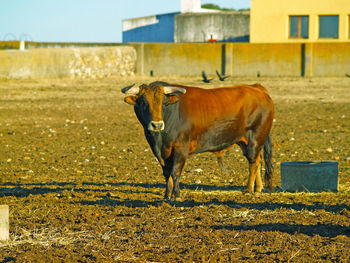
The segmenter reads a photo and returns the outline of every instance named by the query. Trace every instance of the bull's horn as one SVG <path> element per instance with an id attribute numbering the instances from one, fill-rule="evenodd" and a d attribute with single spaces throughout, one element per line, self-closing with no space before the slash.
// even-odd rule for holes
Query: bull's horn
<path id="1" fill-rule="evenodd" d="M 134 87 L 135 85 L 135 83 L 131 85 L 123 88 L 120 90 L 125 94 L 129 94 L 134 95 L 138 93 L 139 91 L 139 87 Z"/>
<path id="2" fill-rule="evenodd" d="M 184 94 L 186 93 L 186 89 L 184 88 L 179 87 L 175 86 L 164 86 L 164 93 L 167 94 L 176 93 L 180 93 Z"/>

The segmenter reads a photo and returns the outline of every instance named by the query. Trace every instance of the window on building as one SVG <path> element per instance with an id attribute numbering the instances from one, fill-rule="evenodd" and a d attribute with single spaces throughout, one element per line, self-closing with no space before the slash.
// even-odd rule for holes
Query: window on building
<path id="1" fill-rule="evenodd" d="M 307 16 L 290 16 L 289 19 L 289 27 L 290 31 L 289 34 L 290 38 L 308 38 L 309 36 L 309 17 Z"/>
<path id="2" fill-rule="evenodd" d="M 319 18 L 319 38 L 338 38 L 339 34 L 339 16 L 337 15 L 320 15 Z"/>

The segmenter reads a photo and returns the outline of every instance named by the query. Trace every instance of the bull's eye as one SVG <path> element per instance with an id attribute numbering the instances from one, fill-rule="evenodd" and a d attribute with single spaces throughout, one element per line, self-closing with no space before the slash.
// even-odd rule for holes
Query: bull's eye
<path id="1" fill-rule="evenodd" d="M 139 99 L 138 97 L 137 104 L 138 106 L 143 108 L 147 106 L 147 103 L 145 99 L 143 98 L 145 97 L 140 97 Z"/>

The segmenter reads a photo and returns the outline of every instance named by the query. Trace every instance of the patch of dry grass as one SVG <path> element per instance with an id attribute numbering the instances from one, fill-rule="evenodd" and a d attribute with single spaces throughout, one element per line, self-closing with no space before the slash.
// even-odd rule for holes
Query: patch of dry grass
<path id="1" fill-rule="evenodd" d="M 22 228 L 23 229 L 16 229 L 7 241 L 0 241 L 0 247 L 6 247 L 11 248 L 25 244 L 33 245 L 37 245 L 47 247 L 53 247 L 51 246 L 60 247 L 64 246 L 83 240 L 92 239 L 96 238 L 96 234 L 93 233 L 93 231 L 81 231 L 73 232 L 71 231 L 67 232 L 63 232 L 58 229 L 40 228 L 31 230 L 27 230 Z M 102 235 L 105 238 L 109 235 L 106 233 Z"/>

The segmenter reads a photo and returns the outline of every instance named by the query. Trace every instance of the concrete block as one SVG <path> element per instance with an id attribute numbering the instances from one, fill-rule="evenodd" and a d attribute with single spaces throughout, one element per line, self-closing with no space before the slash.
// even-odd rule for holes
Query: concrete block
<path id="1" fill-rule="evenodd" d="M 281 185 L 283 191 L 298 192 L 302 191 L 311 192 L 333 191 L 336 192 L 338 191 L 338 162 L 328 161 L 319 162 L 305 161 L 294 161 L 292 162 L 285 162 L 281 163 Z"/>
<path id="2" fill-rule="evenodd" d="M 0 240 L 8 240 L 9 238 L 9 209 L 8 205 L 0 205 Z"/>

